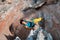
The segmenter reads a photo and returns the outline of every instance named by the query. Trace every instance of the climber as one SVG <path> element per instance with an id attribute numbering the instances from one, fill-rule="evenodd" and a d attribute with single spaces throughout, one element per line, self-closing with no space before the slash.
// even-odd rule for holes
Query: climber
<path id="1" fill-rule="evenodd" d="M 25 28 L 32 29 L 33 28 L 34 30 L 35 26 L 35 25 L 42 26 L 40 27 L 44 28 L 42 27 L 43 23 L 44 22 L 42 17 L 38 18 L 34 18 L 30 20 L 22 20 L 24 19 L 20 20 L 20 24 L 26 25 L 25 26 Z"/>

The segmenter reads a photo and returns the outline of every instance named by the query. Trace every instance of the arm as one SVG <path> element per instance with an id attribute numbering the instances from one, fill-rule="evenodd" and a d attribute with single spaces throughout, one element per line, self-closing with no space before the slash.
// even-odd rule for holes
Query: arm
<path id="1" fill-rule="evenodd" d="M 25 26 L 26 29 L 31 30 L 33 28 L 28 28 L 28 26 Z"/>
<path id="2" fill-rule="evenodd" d="M 30 30 L 35 28 L 32 27 L 30 28 L 31 27 L 25 26 L 25 28 Z"/>

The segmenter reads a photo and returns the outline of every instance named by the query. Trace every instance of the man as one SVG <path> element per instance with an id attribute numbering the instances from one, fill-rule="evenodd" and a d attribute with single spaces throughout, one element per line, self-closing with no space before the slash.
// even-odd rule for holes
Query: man
<path id="1" fill-rule="evenodd" d="M 43 20 L 42 22 L 43 18 L 41 17 L 39 18 L 35 18 L 28 21 L 26 20 L 22 20 L 24 19 L 20 20 L 20 24 L 26 25 L 25 26 L 25 28 L 31 29 L 35 29 L 36 25 L 39 26 L 41 24 L 42 26 L 43 24 Z M 40 24 L 38 24 L 39 22 Z M 37 28 L 38 28 L 38 27 L 37 26 Z"/>

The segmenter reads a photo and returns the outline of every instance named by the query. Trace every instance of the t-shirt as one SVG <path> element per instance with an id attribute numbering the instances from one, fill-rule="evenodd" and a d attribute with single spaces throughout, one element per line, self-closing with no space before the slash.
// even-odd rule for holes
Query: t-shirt
<path id="1" fill-rule="evenodd" d="M 24 25 L 28 27 L 30 28 L 33 28 L 35 24 L 32 22 L 26 22 L 28 23 Z"/>

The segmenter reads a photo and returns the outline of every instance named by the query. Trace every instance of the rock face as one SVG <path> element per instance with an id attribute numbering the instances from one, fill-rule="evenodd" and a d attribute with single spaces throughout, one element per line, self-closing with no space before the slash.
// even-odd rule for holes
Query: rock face
<path id="1" fill-rule="evenodd" d="M 15 36 L 19 36 L 22 40 L 25 40 L 28 35 L 30 30 L 26 30 L 24 27 L 22 27 L 22 25 L 19 23 L 19 19 L 22 18 L 24 16 L 24 19 L 30 19 L 30 18 L 34 17 L 35 19 L 36 17 L 40 17 L 41 15 L 43 15 L 43 17 L 45 18 L 46 22 L 45 22 L 45 27 L 47 27 L 45 28 L 47 31 L 50 32 L 52 35 L 53 36 L 54 40 L 60 40 L 60 19 L 59 18 L 60 17 L 60 2 L 57 3 L 57 4 L 54 4 L 52 5 L 52 4 L 50 4 L 50 2 L 52 3 L 54 1 L 54 2 L 57 2 L 55 0 L 49 0 L 47 1 L 47 4 L 49 3 L 50 5 L 47 5 L 46 4 L 42 6 L 41 8 L 39 8 L 39 10 L 36 10 L 36 9 L 30 9 L 24 12 L 22 12 L 22 10 L 21 10 L 23 7 L 25 8 L 25 5 L 23 5 L 24 4 L 24 0 L 21 0 L 19 2 L 17 2 L 16 3 L 14 2 L 12 4 L 7 4 L 7 6 L 5 6 L 5 8 L 3 7 L 3 8 L 1 8 L 3 6 L 1 5 L 0 9 L 4 9 L 4 11 L 5 11 L 6 7 L 8 7 L 8 10 L 5 12 L 0 13 L 1 14 L 1 17 L 0 17 L 0 40 L 5 40 L 6 38 L 10 40 L 11 39 L 12 40 L 15 38 Z M 13 29 L 13 34 L 10 32 L 9 28 L 11 24 L 13 24 L 13 28 L 15 28 Z M 3 10 L 0 10 L 0 11 L 3 11 Z M 8 7 L 8 5 L 10 6 Z M 9 0 L 6 0 L 9 1 Z M 3 5 L 4 6 L 5 4 Z M 5 36 L 7 36 L 5 37 Z M 39 0 L 38 0 L 39 1 Z M 11 9 L 10 8 L 11 8 Z M 9 10 L 10 9 L 10 10 Z M 17 12 L 18 11 L 18 12 Z M 11 38 L 12 38 L 12 39 Z"/>
<path id="2" fill-rule="evenodd" d="M 58 2 L 58 0 L 47 0 L 47 4 L 53 4 Z"/>
<path id="3" fill-rule="evenodd" d="M 39 7 L 40 4 L 45 2 L 47 0 L 24 0 L 28 6 L 29 7 L 35 8 L 37 5 Z"/>
<path id="4" fill-rule="evenodd" d="M 3 2 L 7 0 L 5 0 L 0 0 L 0 2 Z"/>
<path id="5" fill-rule="evenodd" d="M 40 7 L 41 3 L 44 4 L 54 4 L 58 2 L 58 0 L 23 0 L 25 5 L 25 6 L 35 8 Z"/>
<path id="6" fill-rule="evenodd" d="M 0 40 L 8 40 L 6 38 L 5 35 L 10 35 L 11 34 L 9 30 L 9 27 L 11 25 L 11 23 L 13 23 L 14 22 L 14 20 L 18 19 L 17 20 L 20 19 L 20 17 L 23 17 L 23 13 L 20 10 L 22 7 L 20 6 L 21 4 L 20 1 L 17 2 L 15 1 L 14 3 L 11 4 L 5 3 L 5 4 L 0 4 L 1 6 L 0 6 L 0 9 L 2 9 L 3 8 L 3 10 L 0 10 L 1 13 L 0 13 L 1 15 L 0 15 Z M 3 7 L 6 4 L 7 5 L 7 7 L 9 7 L 9 8 L 7 8 L 8 10 L 4 11 L 6 7 L 6 5 L 5 8 Z M 2 11 L 4 11 L 3 13 Z M 18 10 L 19 10 L 19 11 Z"/>

